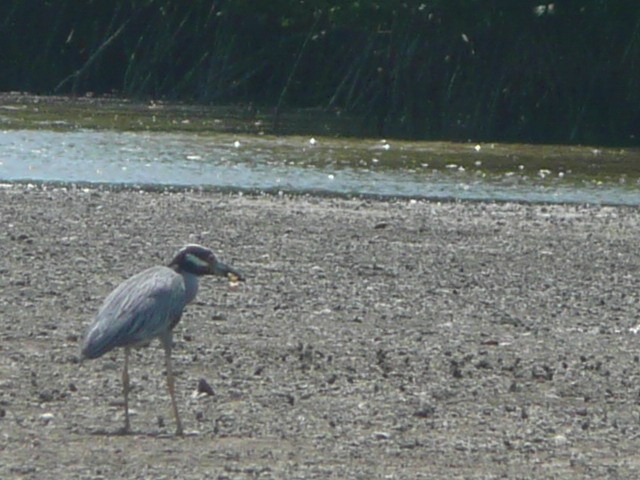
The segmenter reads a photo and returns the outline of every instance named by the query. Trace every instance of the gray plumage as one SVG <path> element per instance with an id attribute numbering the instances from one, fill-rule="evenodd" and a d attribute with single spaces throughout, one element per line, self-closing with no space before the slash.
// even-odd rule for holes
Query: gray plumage
<path id="1" fill-rule="evenodd" d="M 97 358 L 118 347 L 125 347 L 125 358 L 123 376 L 123 387 L 125 399 L 125 432 L 130 430 L 128 411 L 128 394 L 129 388 L 128 361 L 130 348 L 147 344 L 156 338 L 160 339 L 165 351 L 168 387 L 177 424 L 177 435 L 183 432 L 175 400 L 174 383 L 171 365 L 172 330 L 180 321 L 184 308 L 195 298 L 198 288 L 198 277 L 205 275 L 227 276 L 231 281 L 244 281 L 243 275 L 227 265 L 217 260 L 212 251 L 204 247 L 192 244 L 184 247 L 179 251 L 169 265 L 152 267 L 131 277 L 123 282 L 107 296 L 94 321 L 87 331 L 82 346 L 82 357 L 90 359 Z"/>
<path id="2" fill-rule="evenodd" d="M 188 273 L 180 274 L 168 267 L 156 266 L 137 274 L 121 283 L 105 300 L 97 315 L 94 323 L 88 332 L 83 345 L 82 354 L 85 358 L 97 358 L 117 347 L 134 346 L 147 343 L 152 339 L 165 335 L 179 322 L 184 308 L 196 295 L 198 288 L 198 280 L 196 276 Z"/>

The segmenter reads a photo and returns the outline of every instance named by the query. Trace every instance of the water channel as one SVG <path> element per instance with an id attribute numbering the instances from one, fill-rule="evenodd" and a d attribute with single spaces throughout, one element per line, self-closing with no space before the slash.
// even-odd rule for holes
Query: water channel
<path id="1" fill-rule="evenodd" d="M 0 121 L 0 181 L 118 184 L 142 186 L 176 186 L 278 192 L 305 192 L 341 195 L 363 195 L 439 199 L 640 205 L 640 154 L 633 150 L 555 146 L 397 141 L 380 139 L 362 139 L 289 135 L 277 136 L 207 131 L 122 131 L 110 129 L 60 128 L 55 122 L 33 128 L 3 128 Z"/>

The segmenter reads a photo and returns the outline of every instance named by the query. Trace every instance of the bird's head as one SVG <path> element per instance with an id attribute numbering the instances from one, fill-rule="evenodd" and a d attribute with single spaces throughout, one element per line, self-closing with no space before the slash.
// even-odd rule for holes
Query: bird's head
<path id="1" fill-rule="evenodd" d="M 244 281 L 244 275 L 238 271 L 218 260 L 213 252 L 209 249 L 200 245 L 194 244 L 188 244 L 180 249 L 168 266 L 178 272 L 185 272 L 200 276 L 205 275 L 214 275 L 226 277 L 232 282 Z"/>

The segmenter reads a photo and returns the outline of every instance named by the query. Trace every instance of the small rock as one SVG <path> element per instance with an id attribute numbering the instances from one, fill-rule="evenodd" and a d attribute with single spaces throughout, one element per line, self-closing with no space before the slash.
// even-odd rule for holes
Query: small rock
<path id="1" fill-rule="evenodd" d="M 276 393 L 277 397 L 283 398 L 285 402 L 291 406 L 294 406 L 296 401 L 295 397 L 292 394 L 288 393 Z"/>
<path id="2" fill-rule="evenodd" d="M 47 424 L 52 420 L 54 419 L 54 414 L 49 412 L 47 412 L 40 415 L 40 419 L 46 423 Z"/>
<path id="3" fill-rule="evenodd" d="M 585 454 L 581 453 L 573 453 L 571 456 L 570 463 L 569 463 L 572 468 L 585 467 L 588 463 L 588 459 Z"/>
<path id="4" fill-rule="evenodd" d="M 310 272 L 313 274 L 321 277 L 324 278 L 324 270 L 321 266 L 317 265 L 315 265 L 311 267 Z"/>
<path id="5" fill-rule="evenodd" d="M 14 238 L 20 242 L 24 242 L 29 244 L 33 243 L 33 239 L 28 235 L 23 233 Z"/>
<path id="6" fill-rule="evenodd" d="M 484 360 L 481 360 L 475 365 L 477 369 L 491 369 L 492 367 L 491 363 L 486 359 L 482 359 Z"/>
<path id="7" fill-rule="evenodd" d="M 214 394 L 213 388 L 211 387 L 205 379 L 200 379 L 198 383 L 197 388 L 195 393 L 197 397 L 208 396 L 213 396 Z"/>
<path id="8" fill-rule="evenodd" d="M 412 439 L 414 440 L 407 441 L 400 443 L 399 448 L 404 449 L 414 449 L 423 447 L 423 443 L 422 443 L 417 439 Z"/>
<path id="9" fill-rule="evenodd" d="M 390 433 L 379 431 L 378 432 L 374 432 L 372 435 L 373 438 L 377 440 L 389 440 L 391 437 Z"/>
<path id="10" fill-rule="evenodd" d="M 80 363 L 82 359 L 80 356 L 76 355 L 67 355 L 65 359 L 66 363 L 74 364 L 78 364 Z"/>
<path id="11" fill-rule="evenodd" d="M 554 437 L 554 442 L 556 446 L 562 446 L 567 444 L 568 442 L 566 436 L 559 434 Z"/>
<path id="12" fill-rule="evenodd" d="M 454 361 L 451 361 L 450 371 L 452 376 L 457 379 L 459 379 L 463 377 L 463 373 L 458 362 Z"/>
<path id="13" fill-rule="evenodd" d="M 421 418 L 428 418 L 432 416 L 435 412 L 435 407 L 432 405 L 426 405 L 414 412 L 413 416 Z"/>
<path id="14" fill-rule="evenodd" d="M 45 390 L 38 393 L 38 399 L 42 402 L 50 402 L 55 399 L 54 398 L 54 394 L 53 392 L 48 390 Z"/>
<path id="15" fill-rule="evenodd" d="M 549 381 L 553 380 L 554 372 L 552 368 L 546 365 L 538 366 L 540 365 L 534 365 L 532 369 L 531 375 L 533 379 Z"/>

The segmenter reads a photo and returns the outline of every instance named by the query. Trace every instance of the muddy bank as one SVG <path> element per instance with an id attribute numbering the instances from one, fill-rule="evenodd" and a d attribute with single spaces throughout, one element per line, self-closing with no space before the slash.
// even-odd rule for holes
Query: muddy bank
<path id="1" fill-rule="evenodd" d="M 628 330 L 640 322 L 638 292 L 640 212 L 632 208 L 438 203 L 184 193 L 49 189 L 12 186 L 0 188 L 0 314 L 0 478 L 603 478 L 639 476 L 640 393 L 638 337 Z M 176 439 L 164 379 L 162 350 L 155 344 L 132 355 L 132 436 L 114 435 L 122 425 L 120 372 L 123 357 L 120 351 L 91 362 L 78 363 L 78 341 L 105 295 L 124 278 L 150 265 L 166 262 L 177 247 L 189 241 L 212 246 L 224 260 L 246 271 L 246 288 L 231 292 L 224 282 L 207 278 L 176 330 L 174 355 L 179 405 L 188 436 Z M 213 395 L 193 395 L 200 378 L 212 385 Z"/>

